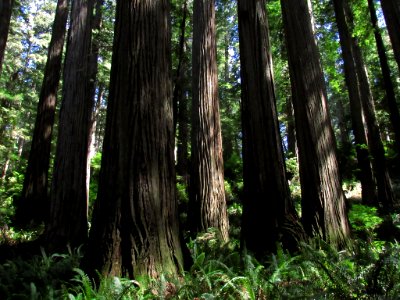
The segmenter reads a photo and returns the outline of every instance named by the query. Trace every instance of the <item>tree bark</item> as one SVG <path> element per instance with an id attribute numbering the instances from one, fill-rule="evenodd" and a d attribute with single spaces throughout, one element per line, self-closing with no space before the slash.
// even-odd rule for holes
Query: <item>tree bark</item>
<path id="1" fill-rule="evenodd" d="M 347 244 L 350 231 L 346 212 L 345 199 L 341 184 L 336 153 L 336 145 L 326 100 L 326 91 L 322 69 L 320 63 L 319 54 L 312 28 L 310 3 L 306 0 L 282 0 L 281 4 L 288 52 L 290 75 L 292 86 L 296 128 L 296 135 L 298 143 L 300 176 L 302 193 L 302 220 L 304 228 L 309 235 L 318 235 L 335 246 L 342 246 Z"/>
<path id="2" fill-rule="evenodd" d="M 389 66 L 385 48 L 378 24 L 378 19 L 376 14 L 375 5 L 373 0 L 368 0 L 369 11 L 370 11 L 371 22 L 374 29 L 374 35 L 377 47 L 383 80 L 386 96 L 385 100 L 388 113 L 390 117 L 391 124 L 394 134 L 395 149 L 398 155 L 400 161 L 400 116 L 395 94 L 394 87 L 391 77 L 391 71 Z"/>
<path id="3" fill-rule="evenodd" d="M 362 190 L 362 198 L 364 203 L 369 204 L 377 203 L 377 189 L 374 176 L 372 169 L 368 147 L 368 142 L 366 132 L 365 116 L 362 107 L 362 102 L 360 90 L 360 85 L 355 62 L 355 54 L 353 48 L 353 39 L 350 30 L 350 22 L 348 13 L 345 9 L 345 0 L 333 0 L 334 5 L 336 20 L 340 37 L 340 41 L 344 63 L 344 68 L 346 84 L 348 89 L 352 122 L 353 132 L 355 138 L 358 167 L 360 171 L 358 174 L 361 184 Z"/>
<path id="4" fill-rule="evenodd" d="M 282 233 L 282 226 L 287 215 L 296 214 L 291 198 L 286 173 L 276 107 L 276 101 L 274 88 L 271 49 L 269 38 L 269 32 L 264 0 L 253 1 L 239 0 L 238 5 L 240 48 L 241 71 L 242 97 L 242 107 L 244 190 L 242 229 L 243 247 L 261 257 L 266 254 L 276 250 L 276 245 Z M 260 238 L 260 230 L 263 234 Z M 291 237 L 294 241 L 297 237 Z"/>
<path id="5" fill-rule="evenodd" d="M 53 178 L 50 198 L 51 202 L 50 211 L 50 219 L 45 234 L 46 239 L 51 247 L 61 247 L 67 244 L 77 246 L 85 242 L 87 238 L 87 201 L 86 180 L 89 113 L 91 109 L 88 99 L 89 83 L 89 60 L 91 37 L 91 21 L 93 2 L 84 0 L 73 0 L 72 5 L 64 69 L 62 100 L 59 121 L 57 146 L 54 164 Z"/>
<path id="6" fill-rule="evenodd" d="M 381 0 L 381 5 L 388 31 L 392 46 L 395 58 L 397 62 L 400 71 L 400 29 L 399 31 L 400 25 L 400 0 Z"/>
<path id="7" fill-rule="evenodd" d="M 136 277 L 149 275 L 155 277 L 167 273 L 176 273 L 182 265 L 182 259 L 175 192 L 173 113 L 171 82 L 171 56 L 170 43 L 169 0 L 122 1 L 117 1 L 115 30 L 109 99 L 98 195 L 95 205 L 88 247 L 82 266 L 92 276 L 96 276 L 96 270 L 103 275 Z"/>
<path id="8" fill-rule="evenodd" d="M 215 4 L 214 0 L 195 0 L 193 11 L 193 43 L 192 62 L 193 74 L 192 131 L 192 161 L 190 191 L 191 208 L 189 212 L 189 219 L 193 224 L 193 232 L 205 231 L 211 227 L 218 229 L 223 240 L 228 240 L 228 233 L 229 225 L 225 198 L 221 130 L 219 110 L 216 53 Z"/>
<path id="9" fill-rule="evenodd" d="M 68 0 L 58 0 L 52 32 L 52 37 L 50 42 L 41 90 L 38 105 L 36 119 L 28 162 L 21 197 L 17 205 L 16 218 L 16 224 L 23 226 L 28 224 L 37 225 L 44 221 L 48 221 L 49 210 L 48 187 L 48 173 L 50 161 L 51 143 L 55 115 L 57 94 L 61 73 L 62 54 L 65 38 L 66 28 L 66 24 L 68 16 Z"/>
<path id="10" fill-rule="evenodd" d="M 2 66 L 4 58 L 5 50 L 8 36 L 11 18 L 13 3 L 14 5 L 14 0 L 2 0 L 0 3 L 0 76 L 2 71 Z"/>

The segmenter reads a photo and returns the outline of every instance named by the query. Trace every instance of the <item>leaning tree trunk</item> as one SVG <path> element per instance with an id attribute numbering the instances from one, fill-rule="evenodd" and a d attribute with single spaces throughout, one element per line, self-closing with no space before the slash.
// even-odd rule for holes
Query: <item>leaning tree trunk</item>
<path id="1" fill-rule="evenodd" d="M 400 29 L 399 31 L 400 25 L 400 0 L 381 0 L 381 4 L 388 31 L 393 49 L 395 58 L 397 62 L 400 71 Z"/>
<path id="2" fill-rule="evenodd" d="M 362 201 L 367 204 L 374 204 L 377 200 L 377 196 L 376 185 L 370 159 L 370 154 L 368 148 L 368 143 L 366 133 L 366 127 L 364 113 L 362 107 L 362 101 L 360 91 L 359 79 L 357 74 L 353 46 L 353 39 L 350 30 L 348 16 L 345 9 L 345 0 L 333 0 L 336 20 L 340 37 L 340 41 L 344 63 L 344 68 L 346 84 L 348 89 L 353 132 L 356 144 L 356 150 L 359 172 L 358 176 L 360 180 L 362 189 Z"/>
<path id="3" fill-rule="evenodd" d="M 242 97 L 243 156 L 244 182 L 243 216 L 242 223 L 242 237 L 243 247 L 261 257 L 265 254 L 276 250 L 276 245 L 280 240 L 280 236 L 283 236 L 282 227 L 289 215 L 295 216 L 295 211 L 290 195 L 289 187 L 287 181 L 277 114 L 275 93 L 274 89 L 271 50 L 266 13 L 265 2 L 260 0 L 255 1 L 239 0 L 238 4 Z M 296 240 L 295 236 L 290 237 L 284 236 L 288 239 Z"/>
<path id="4" fill-rule="evenodd" d="M 87 201 L 86 178 L 88 140 L 88 131 L 90 104 L 88 100 L 89 80 L 89 59 L 91 36 L 91 24 L 90 19 L 92 14 L 93 2 L 84 0 L 73 0 L 72 5 L 70 26 L 68 36 L 64 70 L 62 100 L 59 121 L 57 146 L 55 158 L 51 194 L 50 219 L 44 236 L 51 247 L 59 247 L 69 244 L 77 246 L 85 242 L 87 238 Z"/>
<path id="5" fill-rule="evenodd" d="M 190 203 L 189 219 L 193 224 L 193 231 L 204 231 L 211 227 L 219 230 L 224 241 L 228 240 L 228 230 L 229 224 L 225 199 L 224 186 L 222 143 L 219 109 L 216 52 L 215 5 L 214 0 L 195 0 L 193 11 L 193 49 L 192 56 L 193 80 L 192 127 L 192 144 L 191 153 L 192 163 L 190 183 Z"/>
<path id="6" fill-rule="evenodd" d="M 16 223 L 23 226 L 29 224 L 39 224 L 43 221 L 48 222 L 49 208 L 50 204 L 48 200 L 48 171 L 50 163 L 51 142 L 56 108 L 56 99 L 61 73 L 61 69 L 62 55 L 66 30 L 66 24 L 68 16 L 68 0 L 58 0 L 57 7 L 52 32 L 52 37 L 50 42 L 41 90 L 38 104 L 36 120 L 27 167 L 24 180 L 22 194 L 17 205 L 16 218 Z"/>
<path id="7" fill-rule="evenodd" d="M 136 277 L 149 275 L 155 277 L 168 273 L 176 273 L 182 264 L 182 259 L 175 192 L 173 116 L 172 112 L 170 32 L 169 17 L 169 0 L 152 0 L 132 1 L 118 0 L 116 10 L 116 19 L 108 109 L 98 196 L 95 206 L 88 247 L 82 266 L 93 276 L 97 274 Z"/>
<path id="8" fill-rule="evenodd" d="M 373 0 L 368 0 L 368 4 L 370 13 L 371 20 L 374 30 L 374 34 L 377 47 L 383 80 L 386 96 L 385 100 L 388 111 L 390 118 L 391 124 L 394 134 L 395 145 L 395 149 L 399 157 L 398 159 L 400 160 L 400 115 L 398 105 L 397 105 L 394 87 L 391 77 L 391 71 L 389 66 L 385 48 L 378 24 L 378 19 L 376 14 L 375 5 Z M 400 30 L 400 27 L 397 29 Z"/>
<path id="9" fill-rule="evenodd" d="M 5 50 L 8 36 L 11 17 L 14 0 L 2 0 L 0 3 L 0 75 L 1 73 Z"/>
<path id="10" fill-rule="evenodd" d="M 305 230 L 310 235 L 318 235 L 332 244 L 338 246 L 346 244 L 350 233 L 346 210 L 344 193 L 341 186 L 338 163 L 336 153 L 336 145 L 326 100 L 326 91 L 323 74 L 320 62 L 318 49 L 314 37 L 311 19 L 312 14 L 310 4 L 307 0 L 281 0 L 282 11 L 288 52 L 290 75 L 292 86 L 296 128 L 296 135 L 298 143 L 300 176 L 302 192 L 302 219 Z"/>

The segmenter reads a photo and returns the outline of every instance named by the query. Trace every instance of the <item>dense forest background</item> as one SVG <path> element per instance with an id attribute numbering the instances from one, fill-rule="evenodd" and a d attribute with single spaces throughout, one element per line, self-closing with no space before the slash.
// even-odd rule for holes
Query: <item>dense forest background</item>
<path id="1" fill-rule="evenodd" d="M 400 219 L 399 211 L 400 189 L 400 3 L 395 0 L 253 0 L 147 0 L 135 1 L 91 0 L 2 0 L 0 7 L 0 298 L 11 299 L 244 299 L 319 298 L 345 299 L 396 298 L 400 293 Z"/>

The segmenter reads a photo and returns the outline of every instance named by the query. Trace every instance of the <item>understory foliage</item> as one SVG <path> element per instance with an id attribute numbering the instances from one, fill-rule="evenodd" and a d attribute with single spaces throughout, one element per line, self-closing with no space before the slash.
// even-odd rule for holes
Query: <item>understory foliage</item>
<path id="1" fill-rule="evenodd" d="M 163 274 L 156 278 L 137 278 L 133 280 L 115 277 L 102 278 L 96 285 L 79 267 L 81 253 L 80 249 L 63 254 L 48 254 L 42 249 L 41 254 L 28 259 L 18 258 L 3 262 L 0 266 L 0 299 L 7 299 L 231 299 L 356 299 L 395 298 L 400 292 L 400 245 L 396 242 L 378 241 L 376 232 L 383 222 L 374 209 L 360 205 L 353 205 L 350 217 L 357 238 L 351 250 L 338 251 L 321 240 L 314 240 L 302 244 L 298 253 L 290 254 L 278 247 L 277 253 L 266 257 L 264 261 L 256 261 L 250 253 L 240 253 L 238 240 L 232 240 L 225 244 L 221 243 L 216 231 L 211 229 L 205 233 L 199 234 L 197 238 L 188 242 L 193 261 L 192 266 L 178 277 Z M 368 240 L 363 240 L 360 236 L 368 236 Z"/>

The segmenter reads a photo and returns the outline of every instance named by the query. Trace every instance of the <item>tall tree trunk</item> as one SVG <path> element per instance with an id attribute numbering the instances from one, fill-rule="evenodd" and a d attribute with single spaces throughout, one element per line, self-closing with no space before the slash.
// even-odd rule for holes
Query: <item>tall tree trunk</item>
<path id="1" fill-rule="evenodd" d="M 394 196 L 391 182 L 386 164 L 385 151 L 382 143 L 379 129 L 375 114 L 374 100 L 371 91 L 368 77 L 361 50 L 358 44 L 357 37 L 352 37 L 352 49 L 354 57 L 354 61 L 357 74 L 362 109 L 364 113 L 369 151 L 372 157 L 372 162 L 373 172 L 376 180 L 378 193 L 378 200 L 386 211 L 390 211 L 393 207 L 395 203 L 395 196 Z M 353 16 L 349 5 L 345 0 L 344 5 L 345 13 L 349 20 L 350 24 L 353 24 Z"/>
<path id="2" fill-rule="evenodd" d="M 375 114 L 374 100 L 373 100 L 366 69 L 362 56 L 361 50 L 355 40 L 353 45 L 355 54 L 355 60 L 358 76 L 360 83 L 360 88 L 362 103 L 362 108 L 364 112 L 365 119 L 365 123 L 367 126 L 367 136 L 370 153 L 372 157 L 372 165 L 377 185 L 378 195 L 378 200 L 386 211 L 391 211 L 396 201 L 393 190 L 386 163 L 385 152 L 382 142 L 378 125 Z"/>
<path id="3" fill-rule="evenodd" d="M 2 65 L 3 63 L 5 50 L 8 36 L 11 17 L 14 0 L 2 0 L 0 3 L 0 74 L 1 76 L 2 69 Z"/>
<path id="4" fill-rule="evenodd" d="M 188 152 L 189 136 L 189 119 L 187 87 L 187 59 L 185 43 L 186 27 L 188 10 L 187 7 L 187 1 L 184 1 L 182 8 L 182 12 L 183 14 L 180 26 L 180 36 L 178 52 L 178 66 L 176 72 L 176 78 L 173 93 L 174 115 L 174 125 L 175 133 L 177 127 L 177 146 L 176 169 L 177 174 L 182 176 L 185 183 L 187 183 L 189 170 Z"/>
<path id="5" fill-rule="evenodd" d="M 103 95 L 103 87 L 97 87 L 98 59 L 100 48 L 100 41 L 98 36 L 92 38 L 89 60 L 89 82 L 88 103 L 90 103 L 88 107 L 90 109 L 89 114 L 88 132 L 87 171 L 86 175 L 87 203 L 89 200 L 90 170 L 91 160 L 94 154 L 94 147 L 95 137 L 94 133 L 96 129 L 96 124 L 98 112 L 100 108 Z M 102 8 L 104 0 L 91 0 L 95 2 L 93 13 L 94 13 L 91 17 L 91 29 L 100 33 L 102 20 Z M 96 88 L 98 88 L 97 95 L 97 102 L 96 99 Z"/>
<path id="6" fill-rule="evenodd" d="M 192 59 L 193 77 L 192 132 L 192 161 L 190 191 L 191 208 L 189 212 L 189 218 L 193 225 L 194 231 L 204 231 L 211 227 L 219 230 L 223 240 L 228 240 L 228 232 L 229 226 L 224 189 L 222 142 L 219 110 L 216 53 L 215 4 L 214 0 L 195 0 L 193 11 L 193 46 Z"/>
<path id="7" fill-rule="evenodd" d="M 348 20 L 348 15 L 345 9 L 345 0 L 333 0 L 334 5 L 336 20 L 340 37 L 340 41 L 344 63 L 344 67 L 346 84 L 348 89 L 353 132 L 355 138 L 358 167 L 360 171 L 358 175 L 361 183 L 362 191 L 362 198 L 364 203 L 369 204 L 374 204 L 377 200 L 377 196 L 376 185 L 370 159 L 370 154 L 368 148 L 368 142 L 366 134 L 366 127 L 364 113 L 362 107 L 362 102 L 360 90 L 360 85 L 355 62 L 355 55 L 352 44 L 353 44 L 353 39 L 350 30 L 350 20 Z"/>
<path id="8" fill-rule="evenodd" d="M 58 0 L 55 17 L 53 25 L 52 36 L 49 46 L 44 74 L 38 105 L 36 119 L 28 162 L 21 197 L 17 203 L 16 220 L 16 224 L 23 226 L 29 224 L 38 224 L 43 221 L 47 221 L 49 212 L 48 189 L 48 173 L 50 161 L 51 143 L 56 107 L 56 99 L 61 73 L 62 54 L 65 38 L 66 28 L 66 24 L 68 16 L 68 0 Z"/>
<path id="9" fill-rule="evenodd" d="M 174 124 L 174 132 L 176 132 L 176 128 L 178 120 L 180 102 L 183 96 L 184 75 L 185 67 L 184 69 L 185 59 L 185 37 L 187 16 L 188 12 L 187 5 L 187 1 L 184 1 L 182 8 L 182 12 L 183 14 L 180 26 L 180 33 L 178 53 L 178 66 L 177 66 L 175 82 L 173 92 L 173 102 Z"/>
<path id="10" fill-rule="evenodd" d="M 400 71 L 400 29 L 399 31 L 400 25 L 400 1 L 396 0 L 381 0 L 381 4 L 384 16 L 389 34 L 394 53 L 395 58 L 397 62 Z"/>
<path id="11" fill-rule="evenodd" d="M 320 62 L 318 49 L 314 38 L 311 17 L 311 8 L 308 0 L 281 0 L 281 4 L 288 52 L 290 75 L 292 86 L 296 128 L 296 135 L 298 143 L 300 176 L 302 193 L 302 219 L 305 230 L 310 235 L 317 234 L 332 244 L 338 246 L 346 244 L 350 233 L 345 204 L 345 197 L 341 185 L 336 152 L 336 145 L 326 100 L 326 91 L 323 74 Z"/>
<path id="12" fill-rule="evenodd" d="M 70 26 L 68 34 L 64 71 L 62 99 L 59 121 L 57 146 L 55 159 L 51 192 L 50 220 L 46 229 L 46 238 L 50 246 L 59 247 L 69 244 L 76 246 L 86 242 L 88 228 L 87 219 L 86 171 L 87 167 L 88 134 L 89 114 L 92 103 L 88 102 L 89 80 L 89 60 L 91 37 L 91 21 L 93 2 L 84 0 L 73 0 L 72 5 Z"/>
<path id="13" fill-rule="evenodd" d="M 273 79 L 273 70 L 268 25 L 266 14 L 265 2 L 261 0 L 254 1 L 238 0 L 238 6 L 240 49 L 242 96 L 242 104 L 244 191 L 242 228 L 242 237 L 243 247 L 261 257 L 267 253 L 276 250 L 276 245 L 282 234 L 282 226 L 289 215 L 296 216 L 294 207 L 291 198 L 286 173 L 276 108 L 276 103 Z M 284 236 L 288 239 L 296 240 L 295 236 L 290 237 Z"/>
<path id="14" fill-rule="evenodd" d="M 116 10 L 116 19 L 108 109 L 98 196 L 95 206 L 88 247 L 82 266 L 93 276 L 97 274 L 135 277 L 148 275 L 156 277 L 164 273 L 177 273 L 182 261 L 175 191 L 173 118 L 172 111 L 170 31 L 169 18 L 169 0 L 153 0 L 131 1 L 118 0 Z"/>
<path id="15" fill-rule="evenodd" d="M 385 48 L 378 24 L 374 1 L 372 0 L 368 0 L 368 4 L 370 13 L 371 20 L 374 30 L 374 34 L 378 52 L 380 64 L 382 72 L 384 86 L 385 88 L 386 96 L 385 100 L 387 104 L 388 111 L 390 118 L 391 124 L 394 134 L 395 145 L 395 149 L 400 157 L 400 118 L 399 109 L 396 100 L 395 94 L 394 87 L 391 77 L 391 71 L 389 66 Z M 397 29 L 400 30 L 400 27 Z"/>

